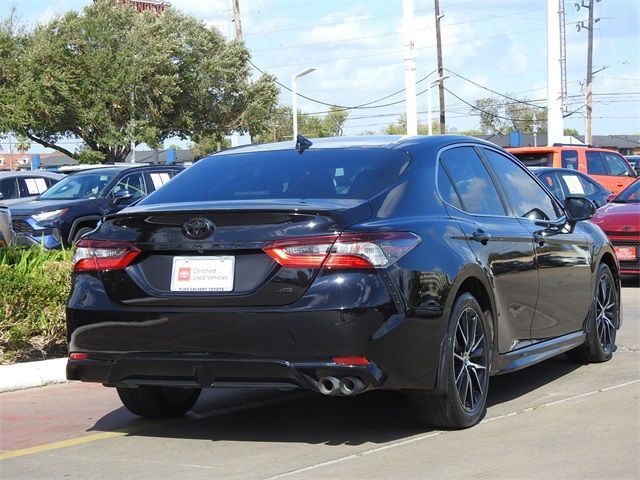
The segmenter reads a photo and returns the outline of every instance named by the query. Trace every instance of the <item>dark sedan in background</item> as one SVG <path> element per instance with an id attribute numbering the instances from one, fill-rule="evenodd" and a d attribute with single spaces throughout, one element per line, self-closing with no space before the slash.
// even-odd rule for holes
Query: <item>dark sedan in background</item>
<path id="1" fill-rule="evenodd" d="M 105 214 L 114 213 L 158 188 L 182 170 L 183 166 L 164 166 L 160 165 L 136 166 L 123 164 L 117 166 L 113 165 L 90 169 L 69 175 L 31 202 L 12 208 L 13 224 L 16 235 L 16 243 L 20 245 L 41 245 L 49 249 L 70 246 L 84 234 L 94 229 Z"/>
<path id="2" fill-rule="evenodd" d="M 426 137 L 368 137 L 307 140 L 234 149 L 206 158 L 137 204 L 109 217 L 75 245 L 73 282 L 67 309 L 69 353 L 67 378 L 114 386 L 129 411 L 147 417 L 181 416 L 194 405 L 202 388 L 232 387 L 303 388 L 329 395 L 355 395 L 370 389 L 405 390 L 420 420 L 428 424 L 448 428 L 466 428 L 480 421 L 485 411 L 489 376 L 517 370 L 564 352 L 578 362 L 603 362 L 612 357 L 621 320 L 619 267 L 613 250 L 601 229 L 586 220 L 596 211 L 593 203 L 583 197 L 567 197 L 563 206 L 521 163 L 495 145 L 466 136 L 434 136 Z"/>
<path id="3" fill-rule="evenodd" d="M 579 195 L 590 199 L 597 207 L 605 206 L 612 192 L 601 185 L 587 175 L 575 170 L 564 168 L 534 167 L 529 168 L 554 195 L 559 200 L 562 202 L 569 196 Z"/>

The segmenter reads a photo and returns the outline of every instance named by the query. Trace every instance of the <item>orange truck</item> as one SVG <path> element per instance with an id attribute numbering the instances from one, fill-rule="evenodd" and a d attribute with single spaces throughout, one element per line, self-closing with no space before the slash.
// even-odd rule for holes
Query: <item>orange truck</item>
<path id="1" fill-rule="evenodd" d="M 624 157 L 617 152 L 612 150 L 589 146 L 567 145 L 554 145 L 539 147 L 507 147 L 506 150 L 523 162 L 527 167 L 538 166 L 573 169 L 588 175 L 603 186 L 616 194 L 635 180 L 636 173 Z"/>

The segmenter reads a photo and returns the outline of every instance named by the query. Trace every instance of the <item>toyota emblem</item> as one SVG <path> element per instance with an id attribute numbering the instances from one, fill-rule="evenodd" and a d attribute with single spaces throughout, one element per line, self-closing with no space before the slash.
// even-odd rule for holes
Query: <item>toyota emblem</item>
<path id="1" fill-rule="evenodd" d="M 189 238 L 197 240 L 203 239 L 208 237 L 212 235 L 215 227 L 213 223 L 209 220 L 205 218 L 191 218 L 184 223 L 182 227 L 184 234 Z"/>

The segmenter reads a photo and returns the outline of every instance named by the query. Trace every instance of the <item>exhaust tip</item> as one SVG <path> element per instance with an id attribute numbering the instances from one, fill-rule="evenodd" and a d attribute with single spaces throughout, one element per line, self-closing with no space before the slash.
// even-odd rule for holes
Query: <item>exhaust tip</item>
<path id="1" fill-rule="evenodd" d="M 319 380 L 318 384 L 318 388 L 319 392 L 325 395 L 334 395 L 340 392 L 340 381 L 335 377 L 327 376 L 329 377 L 324 377 Z"/>
<path id="2" fill-rule="evenodd" d="M 364 389 L 365 385 L 359 378 L 355 377 L 344 377 L 340 382 L 339 388 L 341 393 L 348 396 L 360 394 Z"/>

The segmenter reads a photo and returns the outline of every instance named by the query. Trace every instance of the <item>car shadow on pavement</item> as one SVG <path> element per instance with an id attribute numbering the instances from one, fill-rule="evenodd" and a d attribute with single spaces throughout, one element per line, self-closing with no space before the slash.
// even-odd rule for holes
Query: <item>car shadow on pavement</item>
<path id="1" fill-rule="evenodd" d="M 247 391 L 227 389 L 223 391 L 205 390 L 192 412 L 188 413 L 184 418 L 152 422 L 140 427 L 138 417 L 131 416 L 132 429 L 124 428 L 131 436 L 192 439 L 218 441 L 283 442 L 336 445 L 360 445 L 366 443 L 381 444 L 429 432 L 429 428 L 419 424 L 405 396 L 399 392 L 389 391 L 372 391 L 356 397 L 325 397 L 315 393 L 290 394 L 274 391 L 260 392 L 260 397 L 247 395 Z M 502 376 L 492 377 L 488 401 L 489 407 L 510 401 L 534 391 L 540 387 L 568 374 L 581 367 L 561 355 L 525 370 Z M 98 431 L 113 431 L 116 423 L 122 429 L 122 417 L 129 413 L 120 408 L 99 419 L 91 430 Z"/>

